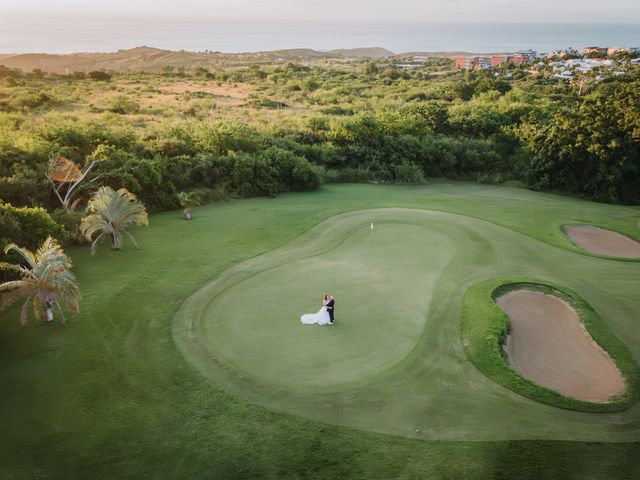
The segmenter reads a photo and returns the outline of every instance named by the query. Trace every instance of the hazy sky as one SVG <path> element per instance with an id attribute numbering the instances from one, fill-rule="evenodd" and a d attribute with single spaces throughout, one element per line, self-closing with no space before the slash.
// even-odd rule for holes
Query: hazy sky
<path id="1" fill-rule="evenodd" d="M 25 21 L 27 14 L 47 17 L 53 21 L 65 22 L 79 17 L 98 16 L 103 18 L 126 16 L 145 17 L 150 20 L 171 17 L 175 19 L 233 19 L 283 21 L 396 21 L 449 22 L 453 21 L 472 22 L 530 22 L 534 21 L 575 22 L 619 22 L 640 21 L 640 0 L 400 0 L 0 0 L 0 16 L 5 21 L 13 20 L 19 22 Z"/>
<path id="2" fill-rule="evenodd" d="M 495 51 L 499 49 L 528 47 L 546 49 L 601 43 L 631 46 L 640 46 L 640 0 L 0 0 L 0 53 L 47 52 L 109 51 L 143 45 L 169 49 L 239 51 L 249 51 L 304 47 L 319 49 L 382 46 L 396 51 L 445 50 Z"/>

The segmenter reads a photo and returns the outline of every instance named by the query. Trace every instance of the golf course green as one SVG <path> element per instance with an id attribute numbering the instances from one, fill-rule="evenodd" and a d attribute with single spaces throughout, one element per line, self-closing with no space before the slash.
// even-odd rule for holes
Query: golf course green
<path id="1" fill-rule="evenodd" d="M 605 270 L 602 261 L 563 250 L 486 221 L 462 215 L 426 210 L 390 208 L 355 211 L 331 217 L 280 248 L 242 263 L 206 285 L 187 301 L 176 317 L 176 339 L 189 358 L 216 381 L 237 394 L 275 409 L 378 432 L 432 439 L 496 440 L 502 438 L 549 438 L 567 440 L 640 440 L 640 428 L 620 433 L 619 422 L 634 425 L 640 417 L 640 407 L 613 417 L 615 428 L 601 417 L 586 414 L 577 422 L 577 413 L 532 403 L 489 380 L 467 364 L 460 340 L 459 309 L 463 292 L 479 280 L 499 276 L 527 274 L 571 285 L 575 276 L 615 278 L 620 269 L 615 261 Z M 340 312 L 333 328 L 301 326 L 297 320 L 302 312 L 317 310 L 322 293 L 329 290 L 337 296 Z M 497 398 L 504 407 L 523 412 L 507 417 L 494 407 Z M 601 306 L 606 313 L 621 299 L 611 295 Z M 450 407 L 454 398 L 458 412 L 454 417 L 448 408 L 433 408 L 438 405 Z M 599 281 L 590 285 L 594 295 L 602 292 Z M 369 223 L 374 222 L 373 240 Z"/>
<path id="2" fill-rule="evenodd" d="M 487 376 L 466 356 L 460 317 L 463 297 L 473 286 L 498 278 L 532 278 L 573 291 L 587 302 L 637 365 L 640 361 L 640 261 L 609 258 L 586 252 L 568 240 L 562 225 L 587 223 L 638 238 L 640 208 L 601 204 L 514 188 L 452 182 L 436 182 L 422 186 L 331 185 L 314 192 L 232 202 L 195 208 L 193 221 L 184 221 L 178 211 L 150 216 L 150 227 L 134 231 L 142 249 L 100 250 L 92 258 L 88 248 L 68 248 L 83 293 L 82 312 L 62 326 L 33 323 L 20 330 L 15 309 L 4 311 L 0 328 L 0 410 L 5 418 L 0 446 L 0 465 L 7 478 L 577 478 L 635 478 L 640 471 L 640 403 L 616 412 L 592 413 L 559 408 L 519 394 Z M 327 326 L 301 325 L 299 316 L 319 310 L 323 293 L 336 295 L 336 324 Z"/>

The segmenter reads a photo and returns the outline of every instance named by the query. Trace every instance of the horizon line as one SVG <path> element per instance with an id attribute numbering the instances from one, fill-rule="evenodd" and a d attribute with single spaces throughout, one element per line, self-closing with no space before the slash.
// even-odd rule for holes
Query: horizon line
<path id="1" fill-rule="evenodd" d="M 202 50 L 172 49 L 162 48 L 144 44 L 130 47 L 124 47 L 113 50 L 91 50 L 63 52 L 47 51 L 15 52 L 4 52 L 0 51 L 0 56 L 41 55 L 52 55 L 65 56 L 87 54 L 112 54 L 139 49 L 148 49 L 174 53 L 184 52 L 187 53 L 211 53 L 227 55 L 233 55 L 283 52 L 297 50 L 306 50 L 321 53 L 328 53 L 340 51 L 375 49 L 385 50 L 395 56 L 410 53 L 503 53 L 508 51 L 498 50 L 484 51 L 469 49 L 427 50 L 414 49 L 396 52 L 385 47 L 381 46 L 367 46 L 345 47 L 322 49 L 307 47 L 293 47 L 259 50 L 225 51 L 208 49 Z M 557 47 L 548 52 L 573 49 L 579 52 L 581 49 L 596 46 L 596 45 L 589 44 L 580 48 L 568 47 Z M 611 45 L 603 45 L 600 47 L 617 48 L 634 48 L 626 45 Z M 541 53 L 547 53 L 531 47 L 528 49 Z M 517 50 L 527 50 L 527 48 L 519 48 Z"/>

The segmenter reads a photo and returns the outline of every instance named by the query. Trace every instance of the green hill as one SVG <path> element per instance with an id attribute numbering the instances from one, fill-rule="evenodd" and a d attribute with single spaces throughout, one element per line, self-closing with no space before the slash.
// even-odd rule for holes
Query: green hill
<path id="1" fill-rule="evenodd" d="M 389 57 L 396 54 L 382 48 L 363 48 L 336 50 L 328 52 L 321 52 L 311 49 L 291 49 L 261 52 L 227 53 L 212 51 L 197 52 L 164 50 L 145 46 L 105 53 L 89 52 L 66 54 L 55 54 L 39 53 L 8 55 L 0 55 L 0 63 L 11 68 L 17 68 L 27 71 L 37 68 L 49 72 L 62 74 L 76 71 L 87 72 L 95 70 L 105 70 L 121 72 L 134 71 L 159 72 L 168 67 L 191 69 L 195 67 L 223 68 L 244 65 L 248 63 L 269 64 L 276 64 L 294 61 L 305 62 L 334 58 L 360 58 L 364 57 L 379 58 Z"/>

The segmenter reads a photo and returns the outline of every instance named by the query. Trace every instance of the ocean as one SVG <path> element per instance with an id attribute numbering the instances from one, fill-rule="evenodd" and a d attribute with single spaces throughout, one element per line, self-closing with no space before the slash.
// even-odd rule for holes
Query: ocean
<path id="1" fill-rule="evenodd" d="M 573 23 L 522 23 L 516 24 L 498 23 L 458 24 L 448 23 L 386 23 L 332 22 L 266 23 L 243 21 L 185 21 L 166 19 L 156 19 L 146 22 L 131 18 L 98 19 L 63 23 L 48 23 L 45 18 L 31 18 L 28 23 L 3 21 L 0 16 L 0 53 L 48 52 L 53 53 L 67 53 L 83 51 L 110 51 L 144 45 L 173 50 L 240 52 L 272 50 L 290 48 L 310 48 L 318 50 L 361 47 L 382 47 L 397 53 L 415 51 L 468 51 L 479 52 L 510 51 L 529 48 L 542 52 L 569 47 L 580 48 L 593 45 L 640 47 L 640 23 L 613 24 Z"/>

